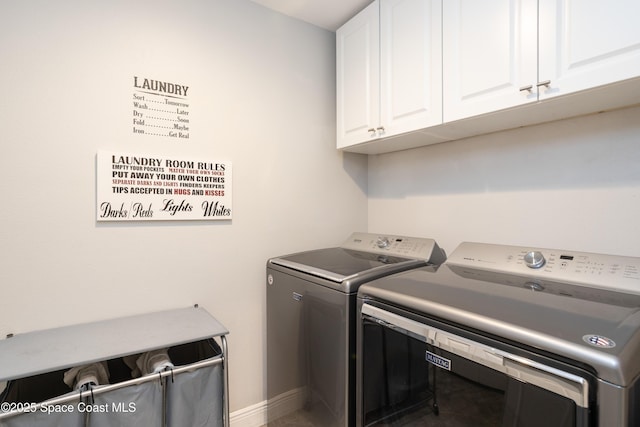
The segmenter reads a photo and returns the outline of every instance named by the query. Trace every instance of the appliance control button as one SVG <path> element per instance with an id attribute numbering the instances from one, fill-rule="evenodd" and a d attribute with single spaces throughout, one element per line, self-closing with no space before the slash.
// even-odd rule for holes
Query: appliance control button
<path id="1" fill-rule="evenodd" d="M 542 253 L 538 251 L 530 251 L 525 254 L 524 259 L 525 264 L 530 268 L 535 269 L 542 268 L 540 267 L 544 266 L 546 261 Z"/>
<path id="2" fill-rule="evenodd" d="M 386 237 L 379 237 L 378 236 L 377 243 L 378 248 L 383 249 L 387 248 L 390 244 L 390 242 L 388 238 Z"/>

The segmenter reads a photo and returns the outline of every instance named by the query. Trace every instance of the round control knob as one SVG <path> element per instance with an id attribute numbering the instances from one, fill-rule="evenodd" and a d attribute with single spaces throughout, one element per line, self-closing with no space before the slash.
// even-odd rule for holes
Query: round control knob
<path id="1" fill-rule="evenodd" d="M 528 268 L 536 269 L 540 268 L 544 265 L 546 261 L 542 253 L 538 251 L 529 251 L 524 257 L 524 261 Z"/>
<path id="2" fill-rule="evenodd" d="M 390 242 L 388 238 L 386 237 L 379 237 L 378 236 L 377 243 L 378 248 L 383 249 L 387 248 L 390 244 Z"/>

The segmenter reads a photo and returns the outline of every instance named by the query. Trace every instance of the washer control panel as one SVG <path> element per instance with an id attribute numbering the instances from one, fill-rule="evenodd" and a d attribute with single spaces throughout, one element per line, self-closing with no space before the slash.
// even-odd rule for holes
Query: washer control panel
<path id="1" fill-rule="evenodd" d="M 514 246 L 463 242 L 451 253 L 447 260 L 447 265 L 454 265 L 472 268 L 538 278 L 636 294 L 640 294 L 640 258 L 618 256 L 551 249 L 522 247 Z"/>
<path id="2" fill-rule="evenodd" d="M 383 255 L 425 260 L 434 263 L 442 263 L 445 259 L 444 251 L 440 248 L 433 239 L 391 235 L 382 235 L 367 233 L 355 232 L 339 247 L 347 249 L 364 252 L 369 252 Z"/>

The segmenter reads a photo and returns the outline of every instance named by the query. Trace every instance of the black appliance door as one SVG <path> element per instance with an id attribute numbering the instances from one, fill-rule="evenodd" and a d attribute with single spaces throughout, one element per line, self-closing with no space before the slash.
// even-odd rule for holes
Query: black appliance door
<path id="1" fill-rule="evenodd" d="M 416 425 L 433 426 L 574 427 L 592 426 L 589 393 L 593 395 L 594 381 L 589 374 L 538 355 L 529 354 L 508 344 L 491 342 L 468 331 L 458 330 L 448 324 L 445 329 L 435 321 L 413 315 L 409 317 L 377 307 L 364 304 L 361 309 L 360 328 L 362 335 L 360 352 L 359 416 L 363 426 L 397 426 Z"/>

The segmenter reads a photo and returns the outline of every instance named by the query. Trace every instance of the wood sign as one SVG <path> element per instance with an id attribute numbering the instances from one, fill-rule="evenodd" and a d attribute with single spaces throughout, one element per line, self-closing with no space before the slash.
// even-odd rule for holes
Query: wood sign
<path id="1" fill-rule="evenodd" d="M 171 157 L 143 154 L 135 154 L 105 151 L 99 151 L 97 155 L 97 198 L 96 217 L 97 221 L 140 221 L 163 220 L 232 220 L 232 162 L 214 160 Z"/>

